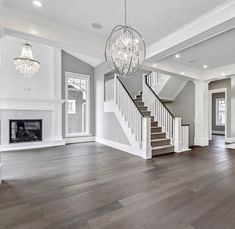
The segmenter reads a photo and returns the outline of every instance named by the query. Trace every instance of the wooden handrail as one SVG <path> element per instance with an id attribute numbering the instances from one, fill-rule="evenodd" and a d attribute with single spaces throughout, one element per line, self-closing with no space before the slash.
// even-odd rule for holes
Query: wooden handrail
<path id="1" fill-rule="evenodd" d="M 151 91 L 155 96 L 156 98 L 157 96 L 157 98 L 161 103 L 164 107 L 169 113 L 172 117 L 174 120 L 175 117 L 172 113 L 167 107 L 161 100 L 159 97 L 150 86 L 147 81 L 147 77 L 153 72 L 149 72 L 149 73 L 145 75 L 145 83 Z"/>

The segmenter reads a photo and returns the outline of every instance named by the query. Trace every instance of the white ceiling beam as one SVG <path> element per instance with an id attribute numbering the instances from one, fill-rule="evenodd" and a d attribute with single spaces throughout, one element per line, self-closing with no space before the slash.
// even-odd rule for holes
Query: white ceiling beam
<path id="1" fill-rule="evenodd" d="M 176 31 L 165 37 L 159 41 L 147 47 L 147 59 L 149 59 L 165 51 L 186 41 L 219 25 L 235 17 L 235 2 L 234 0 L 230 0 L 222 4 L 218 7 L 210 11 L 192 22 Z"/>

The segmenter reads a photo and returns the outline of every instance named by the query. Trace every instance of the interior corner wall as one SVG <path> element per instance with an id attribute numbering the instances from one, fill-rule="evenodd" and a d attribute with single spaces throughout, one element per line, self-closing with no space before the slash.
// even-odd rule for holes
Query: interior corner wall
<path id="1" fill-rule="evenodd" d="M 235 137 L 235 123 L 231 123 L 233 122 L 232 116 L 233 118 L 235 114 L 235 103 L 233 107 L 232 106 L 232 101 L 235 100 L 235 81 L 233 80 L 234 83 L 233 90 L 232 89 L 231 82 L 233 81 L 230 79 L 222 79 L 224 80 L 219 80 L 210 82 L 209 85 L 209 90 L 212 90 L 226 88 L 227 90 L 227 98 L 228 96 L 227 105 L 227 113 L 228 111 L 227 118 L 228 119 L 227 122 L 228 123 L 227 130 L 227 136 L 228 138 Z"/>
<path id="2" fill-rule="evenodd" d="M 96 127 L 96 137 L 102 139 L 120 143 L 126 145 L 130 145 L 130 144 L 117 118 L 113 112 L 104 112 L 104 99 L 105 93 L 104 89 L 105 85 L 104 84 L 106 75 L 109 75 L 110 70 L 104 61 L 103 63 L 96 67 L 95 70 L 95 104 Z"/>
<path id="3" fill-rule="evenodd" d="M 64 51 L 62 51 L 62 97 L 64 100 L 65 96 L 65 73 L 66 71 L 70 72 L 83 74 L 90 75 L 90 99 L 91 97 L 90 104 L 90 122 L 91 120 L 90 127 L 91 133 L 94 137 L 95 135 L 95 103 L 94 84 L 94 67 L 86 63 L 75 57 Z M 65 121 L 63 118 L 63 137 L 65 137 Z M 63 105 L 63 117 L 65 117 L 64 112 L 65 112 L 65 108 Z"/>
<path id="4" fill-rule="evenodd" d="M 193 82 L 189 81 L 182 91 L 181 91 L 173 102 L 166 103 L 166 105 L 173 114 L 177 117 L 182 117 L 182 124 L 190 124 L 189 141 L 189 145 L 192 146 L 194 145 L 195 127 L 194 119 L 195 117 L 195 86 Z"/>

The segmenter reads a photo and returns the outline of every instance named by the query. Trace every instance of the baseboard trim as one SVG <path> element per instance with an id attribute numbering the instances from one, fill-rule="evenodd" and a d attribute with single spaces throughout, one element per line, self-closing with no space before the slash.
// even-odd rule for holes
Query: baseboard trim
<path id="1" fill-rule="evenodd" d="M 64 139 L 66 145 L 67 144 L 82 143 L 89 142 L 93 142 L 97 139 L 93 136 L 80 136 L 82 137 L 67 138 Z"/>
<path id="2" fill-rule="evenodd" d="M 212 130 L 212 134 L 219 135 L 225 135 L 225 131 Z"/>
<path id="3" fill-rule="evenodd" d="M 225 143 L 235 143 L 235 137 L 231 137 L 233 138 L 225 138 Z"/>
<path id="4" fill-rule="evenodd" d="M 119 150 L 132 154 L 136 156 L 141 156 L 135 152 L 139 152 L 134 150 L 133 151 L 133 147 L 129 145 L 121 144 L 123 143 L 116 142 L 109 140 L 97 137 L 96 138 L 96 142 L 100 143 L 101 144 L 106 145 Z"/>
<path id="5" fill-rule="evenodd" d="M 9 151 L 26 150 L 30 149 L 45 148 L 49 147 L 60 146 L 65 145 L 65 141 L 63 140 L 54 140 L 52 141 L 37 142 L 31 143 L 18 143 L 6 145 L 2 145 L 0 149 L 0 152 Z"/>

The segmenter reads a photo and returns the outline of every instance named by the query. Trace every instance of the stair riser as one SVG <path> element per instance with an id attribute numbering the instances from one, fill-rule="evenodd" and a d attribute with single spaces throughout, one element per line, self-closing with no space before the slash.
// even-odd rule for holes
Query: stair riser
<path id="1" fill-rule="evenodd" d="M 155 133 L 162 132 L 162 128 L 160 127 L 152 127 L 151 129 L 151 133 Z"/>
<path id="2" fill-rule="evenodd" d="M 138 102 L 135 102 L 137 106 L 144 106 L 144 102 L 140 101 L 136 101 Z"/>
<path id="3" fill-rule="evenodd" d="M 170 140 L 166 139 L 168 140 L 164 140 L 156 142 L 151 142 L 151 146 L 154 147 L 168 145 L 170 145 Z"/>
<path id="4" fill-rule="evenodd" d="M 172 153 L 174 153 L 174 147 L 170 147 L 168 148 L 167 148 L 159 150 L 152 150 L 152 156 L 156 156 Z"/>
<path id="5" fill-rule="evenodd" d="M 140 110 L 144 112 L 147 112 L 147 110 L 148 112 L 147 107 L 139 107 Z"/>
<path id="6" fill-rule="evenodd" d="M 138 95 L 137 94 L 136 99 L 142 99 L 142 95 Z"/>
<path id="7" fill-rule="evenodd" d="M 151 134 L 151 138 L 152 140 L 157 139 L 162 139 L 166 138 L 166 134 L 164 133 L 160 134 Z"/>
<path id="8" fill-rule="evenodd" d="M 158 122 L 151 122 L 151 127 L 158 127 Z"/>

